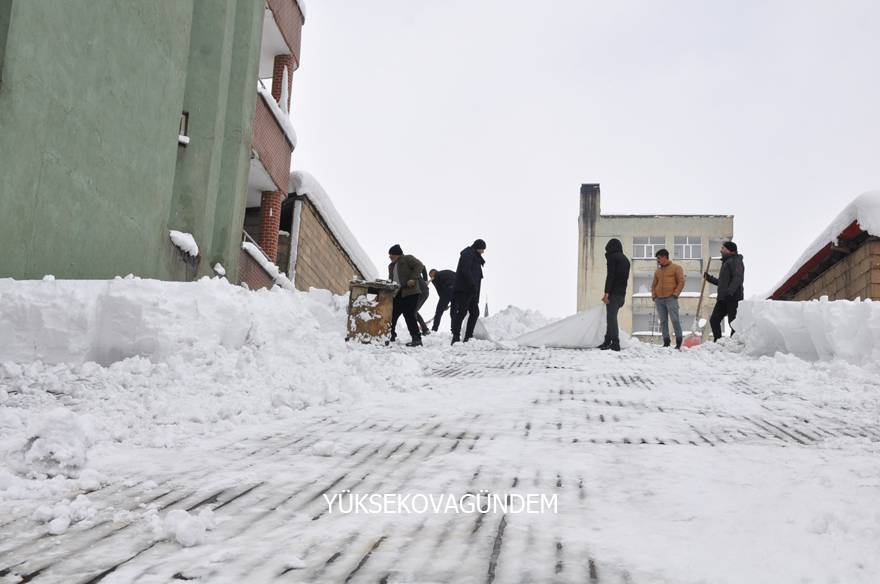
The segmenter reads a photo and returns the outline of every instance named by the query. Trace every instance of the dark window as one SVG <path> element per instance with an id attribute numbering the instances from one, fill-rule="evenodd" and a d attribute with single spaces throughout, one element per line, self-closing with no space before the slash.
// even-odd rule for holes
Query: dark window
<path id="1" fill-rule="evenodd" d="M 178 141 L 180 145 L 185 146 L 189 143 L 188 128 L 188 112 L 184 112 L 181 113 L 179 125 L 179 136 Z"/>

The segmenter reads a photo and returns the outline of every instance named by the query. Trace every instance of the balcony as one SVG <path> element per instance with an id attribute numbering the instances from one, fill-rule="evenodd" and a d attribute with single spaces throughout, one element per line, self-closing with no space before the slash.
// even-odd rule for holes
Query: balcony
<path id="1" fill-rule="evenodd" d="M 264 15 L 263 32 L 261 45 L 259 78 L 265 79 L 272 76 L 275 56 L 291 54 L 293 58 L 295 71 L 300 65 L 301 35 L 304 19 L 296 0 L 268 0 Z"/>
<path id="2" fill-rule="evenodd" d="M 256 104 L 253 138 L 253 150 L 277 190 L 287 192 L 290 170 L 291 154 L 295 145 L 295 137 L 291 136 L 292 128 L 287 128 L 284 122 L 286 114 L 282 112 L 266 89 L 260 88 Z"/>

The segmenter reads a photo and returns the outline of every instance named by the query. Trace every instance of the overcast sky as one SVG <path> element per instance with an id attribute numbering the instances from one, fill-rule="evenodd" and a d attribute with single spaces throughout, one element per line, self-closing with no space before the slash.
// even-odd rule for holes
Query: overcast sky
<path id="1" fill-rule="evenodd" d="M 880 187 L 880 4 L 874 0 L 816 1 L 617 1 L 375 0 L 308 0 L 301 66 L 294 79 L 292 115 L 300 138 L 292 166 L 312 173 L 324 186 L 360 242 L 383 272 L 390 244 L 397 243 L 432 267 L 454 269 L 460 250 L 479 236 L 487 241 L 484 294 L 493 312 L 511 303 L 558 317 L 576 310 L 577 220 L 580 183 L 599 182 L 605 213 L 735 213 L 735 237 L 747 262 L 747 295 L 769 290 L 832 218 L 852 197 Z"/>

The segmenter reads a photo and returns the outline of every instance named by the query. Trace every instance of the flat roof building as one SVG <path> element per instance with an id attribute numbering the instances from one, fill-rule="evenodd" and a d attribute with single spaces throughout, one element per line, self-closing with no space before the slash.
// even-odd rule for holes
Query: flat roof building
<path id="1" fill-rule="evenodd" d="M 632 263 L 626 302 L 619 314 L 621 329 L 643 340 L 654 340 L 660 337 L 659 326 L 651 296 L 651 287 L 656 264 L 655 253 L 664 248 L 668 250 L 673 261 L 683 267 L 686 277 L 686 285 L 680 298 L 681 322 L 686 335 L 690 332 L 697 309 L 703 274 L 711 257 L 717 257 L 722 243 L 733 238 L 733 215 L 657 215 L 649 214 L 605 215 L 601 213 L 600 184 L 582 184 L 580 192 L 577 307 L 579 312 L 601 305 L 606 274 L 605 247 L 609 239 L 616 238 L 622 242 L 625 253 Z M 714 287 L 707 285 L 702 315 L 706 319 L 714 307 Z M 721 262 L 715 260 L 710 271 L 717 274 Z"/>

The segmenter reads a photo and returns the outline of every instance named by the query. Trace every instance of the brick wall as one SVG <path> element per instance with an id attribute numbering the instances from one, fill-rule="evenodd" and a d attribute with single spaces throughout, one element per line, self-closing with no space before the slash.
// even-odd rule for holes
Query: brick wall
<path id="1" fill-rule="evenodd" d="M 347 293 L 352 276 L 363 277 L 341 247 L 315 208 L 307 199 L 303 199 L 298 245 L 295 285 L 299 290 L 307 290 L 311 287 L 327 289 L 339 294 Z"/>
<path id="2" fill-rule="evenodd" d="M 880 301 L 880 241 L 868 241 L 860 247 L 827 270 L 795 295 L 794 300 L 808 300 L 817 299 L 823 296 L 828 296 L 832 300 L 842 299 L 869 298 Z"/>
<path id="3" fill-rule="evenodd" d="M 274 281 L 256 260 L 245 250 L 241 250 L 239 262 L 239 281 L 247 285 L 249 289 L 254 290 L 265 288 L 270 288 L 274 285 Z"/>
<path id="4" fill-rule="evenodd" d="M 253 147 L 269 175 L 280 190 L 286 192 L 288 187 L 292 147 L 271 111 L 264 101 L 262 96 L 258 95 L 256 102 L 256 109 L 254 125 Z"/>
<path id="5" fill-rule="evenodd" d="M 299 9 L 298 3 L 294 0 L 268 0 L 268 4 L 273 15 L 274 19 L 292 54 L 296 62 L 295 70 L 298 66 L 300 62 L 302 28 L 304 23 L 304 19 Z"/>

